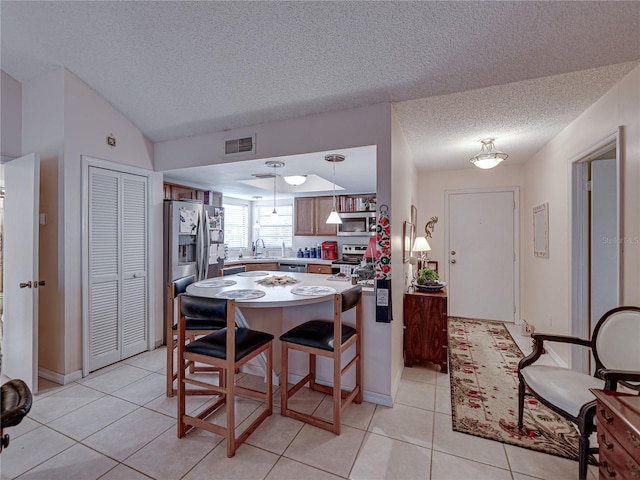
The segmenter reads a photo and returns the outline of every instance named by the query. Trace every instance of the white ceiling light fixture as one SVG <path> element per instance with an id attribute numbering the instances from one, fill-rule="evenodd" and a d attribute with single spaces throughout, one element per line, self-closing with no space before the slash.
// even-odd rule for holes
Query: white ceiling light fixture
<path id="1" fill-rule="evenodd" d="M 283 178 L 286 183 L 292 186 L 298 186 L 304 184 L 307 179 L 307 175 L 293 175 L 291 176 L 284 176 Z"/>
<path id="2" fill-rule="evenodd" d="M 489 169 L 494 167 L 509 157 L 506 153 L 496 150 L 494 144 L 495 138 L 487 138 L 479 141 L 482 145 L 481 152 L 473 156 L 469 161 L 476 166 L 482 169 Z"/>
<path id="3" fill-rule="evenodd" d="M 341 162 L 345 160 L 345 156 L 338 154 L 331 154 L 325 156 L 325 160 L 333 163 L 333 198 L 332 209 L 326 221 L 327 224 L 342 224 L 342 221 L 336 210 L 336 201 L 335 188 L 336 184 L 335 179 L 335 165 L 337 162 Z"/>
<path id="4" fill-rule="evenodd" d="M 273 176 L 273 210 L 271 216 L 271 220 L 275 222 L 279 217 L 276 208 L 276 180 L 277 176 L 276 169 L 286 166 L 284 162 L 274 161 L 267 161 L 266 164 L 268 167 L 272 167 L 274 169 Z"/>

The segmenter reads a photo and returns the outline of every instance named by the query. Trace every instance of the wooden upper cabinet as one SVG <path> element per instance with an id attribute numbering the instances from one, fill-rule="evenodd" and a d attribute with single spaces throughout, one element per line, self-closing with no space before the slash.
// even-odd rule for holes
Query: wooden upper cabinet
<path id="1" fill-rule="evenodd" d="M 302 197 L 295 199 L 295 216 L 294 235 L 307 236 L 333 236 L 337 235 L 337 229 L 336 225 L 326 224 L 326 220 L 332 208 L 333 202 L 333 197 Z"/>
<path id="2" fill-rule="evenodd" d="M 315 215 L 314 211 L 315 207 L 315 198 L 311 197 L 304 197 L 300 198 L 295 198 L 295 202 L 294 206 L 295 210 L 295 216 L 294 235 L 308 236 L 315 235 Z"/>
<path id="3" fill-rule="evenodd" d="M 333 224 L 327 224 L 326 221 L 333 207 L 333 197 L 316 197 L 315 209 L 316 227 L 316 235 L 329 236 L 333 236 L 337 235 L 337 225 Z"/>

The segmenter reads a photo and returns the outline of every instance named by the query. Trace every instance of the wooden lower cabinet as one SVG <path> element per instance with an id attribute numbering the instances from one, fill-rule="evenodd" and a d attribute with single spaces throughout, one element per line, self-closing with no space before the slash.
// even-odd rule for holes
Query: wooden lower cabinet
<path id="1" fill-rule="evenodd" d="M 405 366 L 412 367 L 414 363 L 428 361 L 440 365 L 442 373 L 448 373 L 447 362 L 448 345 L 447 324 L 447 295 L 445 291 L 435 292 L 411 292 L 404 294 L 404 356 Z"/>
<path id="2" fill-rule="evenodd" d="M 606 478 L 625 479 L 640 478 L 640 396 L 608 391 L 592 389 L 592 393 L 597 397 L 597 424 L 599 475 L 601 479 Z"/>
<path id="3" fill-rule="evenodd" d="M 247 271 L 279 271 L 279 262 L 266 262 L 264 263 L 247 263 L 245 266 Z"/>
<path id="4" fill-rule="evenodd" d="M 307 272 L 309 273 L 324 274 L 329 274 L 329 276 L 332 272 L 332 265 L 322 264 L 308 263 L 307 266 Z"/>

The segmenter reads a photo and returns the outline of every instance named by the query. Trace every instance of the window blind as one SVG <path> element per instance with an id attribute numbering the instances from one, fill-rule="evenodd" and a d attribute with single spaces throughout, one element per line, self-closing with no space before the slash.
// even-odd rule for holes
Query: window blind
<path id="1" fill-rule="evenodd" d="M 283 241 L 286 248 L 292 248 L 293 220 L 293 204 L 286 205 L 277 205 L 278 218 L 274 221 L 272 218 L 273 206 L 257 206 L 256 211 L 257 219 L 260 225 L 254 234 L 254 238 L 259 238 L 263 240 L 266 248 L 281 248 Z"/>
<path id="2" fill-rule="evenodd" d="M 225 244 L 230 248 L 248 248 L 249 244 L 248 225 L 248 205 L 227 204 L 223 204 L 224 210 L 224 232 Z"/>

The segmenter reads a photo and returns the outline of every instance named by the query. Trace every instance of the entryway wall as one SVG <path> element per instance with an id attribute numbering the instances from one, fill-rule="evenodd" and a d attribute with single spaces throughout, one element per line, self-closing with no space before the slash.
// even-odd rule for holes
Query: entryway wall
<path id="1" fill-rule="evenodd" d="M 454 190 L 489 189 L 507 187 L 518 187 L 521 192 L 524 186 L 524 165 L 508 165 L 507 161 L 491 170 L 484 170 L 473 168 L 458 170 L 423 172 L 419 173 L 418 190 L 418 217 L 416 229 L 416 235 L 425 235 L 425 223 L 433 216 L 437 216 L 439 220 L 436 224 L 429 242 L 432 249 L 428 254 L 428 258 L 438 262 L 439 271 L 444 281 L 448 281 L 446 274 L 446 261 L 448 261 L 445 232 L 445 212 L 446 192 Z M 520 201 L 520 210 L 519 246 L 522 253 L 525 240 L 523 236 L 523 224 L 528 221 L 528 217 L 523 216 L 522 203 Z M 522 270 L 522 256 L 521 254 L 519 279 L 520 285 L 520 300 L 519 311 L 524 301 L 524 280 Z"/>

